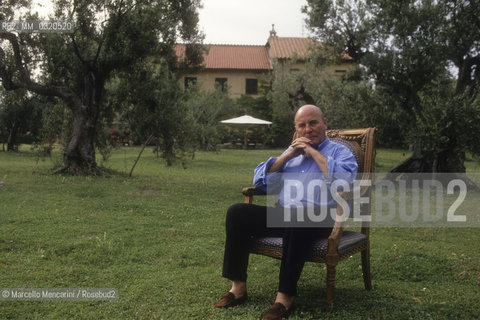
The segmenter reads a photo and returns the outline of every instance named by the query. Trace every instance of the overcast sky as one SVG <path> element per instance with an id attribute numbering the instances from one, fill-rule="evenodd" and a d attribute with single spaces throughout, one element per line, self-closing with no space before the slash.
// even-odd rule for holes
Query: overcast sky
<path id="1" fill-rule="evenodd" d="M 262 45 L 266 43 L 270 32 L 273 23 L 278 36 L 287 37 L 304 37 L 308 36 L 308 31 L 304 22 L 306 15 L 301 13 L 301 7 L 306 5 L 306 0 L 202 0 L 203 5 L 203 9 L 200 9 L 200 30 L 204 32 L 206 37 L 204 43 L 209 44 L 239 44 Z"/>
<path id="2" fill-rule="evenodd" d="M 287 37 L 307 37 L 309 34 L 304 22 L 306 15 L 301 13 L 301 7 L 306 5 L 306 0 L 202 0 L 203 8 L 199 10 L 200 18 L 200 30 L 206 35 L 204 43 L 209 44 L 235 44 L 264 45 L 267 41 L 273 23 L 278 36 Z M 45 12 L 52 10 L 52 5 L 51 1 L 41 0 L 34 0 L 39 5 L 35 8 L 45 17 Z"/>

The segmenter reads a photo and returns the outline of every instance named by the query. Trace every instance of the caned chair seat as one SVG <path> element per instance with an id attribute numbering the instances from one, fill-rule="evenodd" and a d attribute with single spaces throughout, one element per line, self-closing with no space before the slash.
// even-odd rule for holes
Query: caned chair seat
<path id="1" fill-rule="evenodd" d="M 361 251 L 366 249 L 368 244 L 368 238 L 364 233 L 346 230 L 345 229 L 338 245 L 338 253 L 340 260 L 341 260 Z M 264 255 L 275 258 L 281 259 L 282 255 L 282 237 L 261 237 L 252 239 L 250 252 L 252 253 Z M 324 263 L 326 262 L 326 258 L 328 246 L 328 239 L 320 239 L 313 242 L 310 249 L 307 259 L 307 261 Z"/>

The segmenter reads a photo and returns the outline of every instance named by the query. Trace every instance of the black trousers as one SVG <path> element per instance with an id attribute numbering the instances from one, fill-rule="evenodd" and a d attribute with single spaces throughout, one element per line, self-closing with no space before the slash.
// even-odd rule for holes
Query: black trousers
<path id="1" fill-rule="evenodd" d="M 270 236 L 283 238 L 283 253 L 279 276 L 279 284 L 278 291 L 293 296 L 297 295 L 297 283 L 299 279 L 304 265 L 307 252 L 309 246 L 315 239 L 326 238 L 330 235 L 332 228 L 267 228 L 267 210 L 276 209 L 250 204 L 240 203 L 231 206 L 227 211 L 226 222 L 226 238 L 223 269 L 222 276 L 233 281 L 246 281 L 249 255 L 249 245 L 252 237 Z"/>

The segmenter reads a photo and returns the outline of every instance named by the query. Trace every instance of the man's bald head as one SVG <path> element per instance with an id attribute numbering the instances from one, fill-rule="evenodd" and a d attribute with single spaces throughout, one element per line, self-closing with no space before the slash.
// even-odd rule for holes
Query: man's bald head
<path id="1" fill-rule="evenodd" d="M 295 128 L 297 137 L 304 137 L 310 140 L 310 145 L 317 146 L 325 140 L 326 134 L 327 124 L 322 112 L 321 109 L 314 105 L 309 104 L 305 105 L 298 109 L 295 116 Z"/>
<path id="2" fill-rule="evenodd" d="M 311 104 L 306 104 L 308 105 L 304 105 L 297 110 L 295 117 L 296 120 L 298 116 L 303 114 L 306 113 L 314 113 L 320 116 L 322 120 L 324 120 L 324 116 L 323 113 L 320 108 L 315 105 Z"/>

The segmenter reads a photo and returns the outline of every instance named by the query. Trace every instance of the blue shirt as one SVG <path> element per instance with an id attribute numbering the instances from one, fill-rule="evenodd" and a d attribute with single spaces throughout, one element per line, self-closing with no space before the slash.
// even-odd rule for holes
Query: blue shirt
<path id="1" fill-rule="evenodd" d="M 332 142 L 326 137 L 325 141 L 318 145 L 317 149 L 321 154 L 327 158 L 328 173 L 329 179 L 324 176 L 313 157 L 307 157 L 303 154 L 289 160 L 278 172 L 267 174 L 268 170 L 277 158 L 272 157 L 258 165 L 254 172 L 253 182 L 256 187 L 265 191 L 269 194 L 275 194 L 279 193 L 279 197 L 278 201 L 281 206 L 285 207 L 293 201 L 300 201 L 304 207 L 316 207 L 324 205 L 336 205 L 334 199 L 332 199 L 330 189 L 332 183 L 339 179 L 345 180 L 347 184 L 352 184 L 355 178 L 358 168 L 356 160 L 351 151 L 343 145 Z"/>

